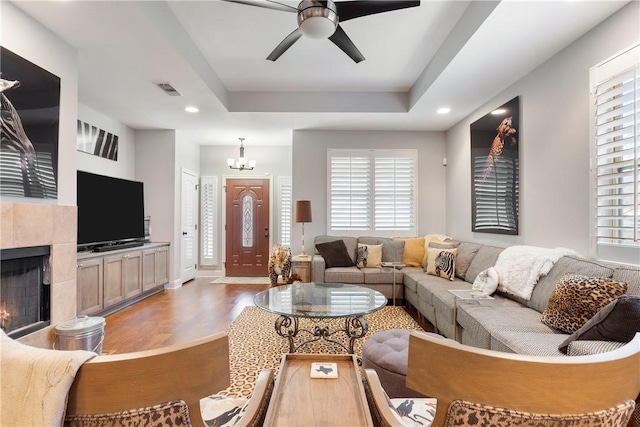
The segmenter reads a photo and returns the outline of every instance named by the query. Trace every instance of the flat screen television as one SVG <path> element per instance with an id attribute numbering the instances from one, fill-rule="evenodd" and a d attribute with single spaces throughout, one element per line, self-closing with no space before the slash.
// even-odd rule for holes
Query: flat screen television
<path id="1" fill-rule="evenodd" d="M 144 190 L 142 182 L 128 180 L 100 175 L 82 171 L 77 171 L 78 241 L 78 249 L 108 250 L 107 248 L 117 249 L 125 245 L 134 246 L 143 243 L 145 234 L 144 227 Z"/>

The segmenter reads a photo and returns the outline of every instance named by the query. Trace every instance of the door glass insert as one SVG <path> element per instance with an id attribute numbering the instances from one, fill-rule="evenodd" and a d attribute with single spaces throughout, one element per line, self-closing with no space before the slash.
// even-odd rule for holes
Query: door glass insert
<path id="1" fill-rule="evenodd" d="M 254 226 L 253 209 L 253 198 L 248 194 L 243 197 L 242 202 L 243 209 L 242 222 L 242 230 L 243 236 L 242 240 L 243 244 L 243 247 L 253 247 L 253 230 Z"/>

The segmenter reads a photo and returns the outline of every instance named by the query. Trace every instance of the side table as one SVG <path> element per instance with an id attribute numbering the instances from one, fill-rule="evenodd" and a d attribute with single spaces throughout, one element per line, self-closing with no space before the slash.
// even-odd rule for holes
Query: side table
<path id="1" fill-rule="evenodd" d="M 292 257 L 291 266 L 291 274 L 297 274 L 301 279 L 301 281 L 307 283 L 311 281 L 311 264 L 312 258 L 308 255 L 305 256 L 297 255 Z"/>
<path id="2" fill-rule="evenodd" d="M 495 299 L 491 296 L 482 294 L 478 291 L 467 289 L 453 289 L 448 291 L 454 295 L 453 308 L 453 329 L 454 339 L 459 342 L 461 338 L 458 336 L 457 319 L 457 310 L 458 300 L 490 300 Z"/>
<path id="3" fill-rule="evenodd" d="M 382 262 L 381 265 L 384 268 L 393 268 L 393 285 L 392 289 L 393 295 L 392 302 L 393 300 L 393 306 L 397 305 L 395 301 L 396 297 L 396 270 L 402 269 L 406 265 L 400 262 Z"/>

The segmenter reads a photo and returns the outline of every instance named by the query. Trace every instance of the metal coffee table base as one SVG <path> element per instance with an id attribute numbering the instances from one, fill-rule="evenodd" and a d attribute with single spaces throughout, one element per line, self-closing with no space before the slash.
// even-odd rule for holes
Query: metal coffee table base
<path id="1" fill-rule="evenodd" d="M 354 344 L 356 340 L 365 336 L 368 330 L 368 324 L 365 318 L 361 316 L 346 317 L 344 323 L 344 328 L 331 331 L 328 325 L 324 324 L 318 324 L 312 329 L 299 328 L 299 317 L 280 315 L 275 322 L 275 329 L 278 335 L 288 339 L 289 345 L 289 352 L 294 353 L 299 349 L 307 344 L 321 340 L 321 339 L 332 343 L 344 349 L 350 354 L 354 354 Z M 297 344 L 295 340 L 300 332 L 309 334 L 313 337 Z M 344 333 L 348 340 L 348 346 L 341 342 L 333 338 L 335 334 L 339 334 Z M 315 323 L 320 323 L 328 319 L 308 318 Z"/>

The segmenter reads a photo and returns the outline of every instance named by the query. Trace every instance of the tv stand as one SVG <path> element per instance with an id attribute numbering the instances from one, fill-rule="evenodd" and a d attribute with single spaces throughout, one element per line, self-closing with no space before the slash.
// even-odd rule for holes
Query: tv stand
<path id="1" fill-rule="evenodd" d="M 93 249 L 94 252 L 104 252 L 135 247 L 143 246 L 144 242 L 131 241 L 129 242 L 117 243 L 104 245 L 95 247 Z"/>

